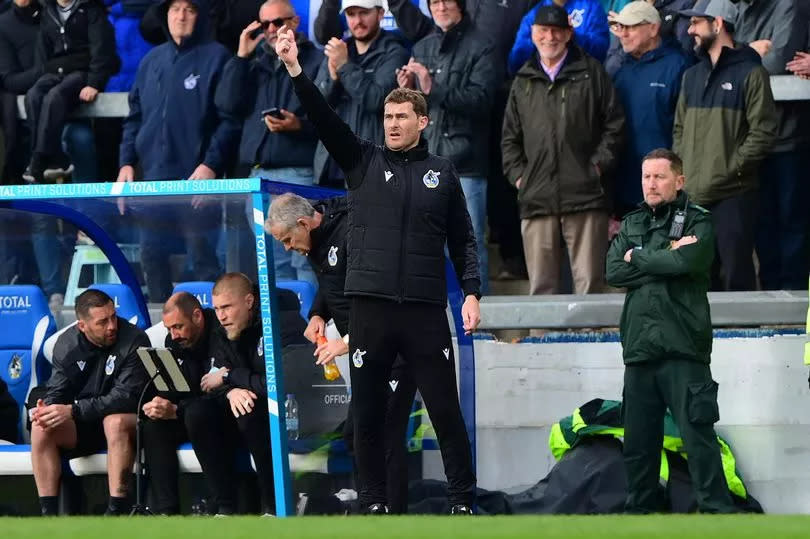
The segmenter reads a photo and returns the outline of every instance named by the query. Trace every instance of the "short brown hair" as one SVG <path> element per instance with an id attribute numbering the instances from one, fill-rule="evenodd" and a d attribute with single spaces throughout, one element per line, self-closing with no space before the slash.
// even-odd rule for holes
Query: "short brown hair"
<path id="1" fill-rule="evenodd" d="M 644 157 L 643 162 L 650 160 L 661 159 L 669 160 L 671 171 L 677 176 L 683 175 L 683 164 L 681 159 L 674 151 L 663 148 L 659 148 L 651 151 Z"/>
<path id="2" fill-rule="evenodd" d="M 428 116 L 428 110 L 426 101 L 422 92 L 407 88 L 397 88 L 390 92 L 384 101 L 384 105 L 391 103 L 396 104 L 407 103 L 411 103 L 417 116 Z"/>
<path id="3" fill-rule="evenodd" d="M 78 296 L 77 296 L 74 309 L 77 319 L 86 320 L 89 318 L 89 312 L 91 308 L 103 307 L 111 303 L 114 303 L 112 298 L 103 291 L 94 289 L 87 289 Z"/>

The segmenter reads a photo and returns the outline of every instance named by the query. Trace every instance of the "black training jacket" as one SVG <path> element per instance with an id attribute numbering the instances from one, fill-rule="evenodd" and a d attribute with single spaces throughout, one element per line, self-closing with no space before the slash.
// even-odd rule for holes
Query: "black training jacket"
<path id="1" fill-rule="evenodd" d="M 348 206 L 346 197 L 338 197 L 314 203 L 315 210 L 322 214 L 321 225 L 310 232 L 311 246 L 308 258 L 318 278 L 319 288 L 308 317 L 317 315 L 328 321 L 331 317 L 334 321 L 337 329 L 342 336 L 348 333 L 350 301 L 345 295 L 344 291 L 347 263 Z"/>
<path id="2" fill-rule="evenodd" d="M 222 388 L 221 393 L 225 394 L 232 388 L 248 389 L 265 398 L 267 394 L 264 348 L 262 319 L 256 311 L 250 324 L 235 341 L 229 340 L 225 331 L 219 323 L 213 331 L 209 345 L 209 353 L 215 367 L 225 367 L 229 369 L 227 384 Z M 277 289 L 277 306 L 280 343 L 281 348 L 294 344 L 305 344 L 309 342 L 302 336 L 307 324 L 299 313 L 300 305 L 294 292 L 284 289 Z M 258 292 L 255 297 L 259 299 Z"/>
<path id="3" fill-rule="evenodd" d="M 77 71 L 88 72 L 87 84 L 99 91 L 103 91 L 110 77 L 120 70 L 120 60 L 117 54 L 114 28 L 107 18 L 106 9 L 100 0 L 77 0 L 75 8 L 64 23 L 58 15 L 56 0 L 44 0 L 36 54 L 37 63 L 48 73 L 64 75 Z"/>
<path id="4" fill-rule="evenodd" d="M 479 294 L 480 284 L 475 238 L 458 175 L 450 161 L 429 153 L 423 138 L 416 147 L 406 151 L 393 151 L 357 137 L 331 108 L 313 83 L 303 73 L 293 79 L 296 93 L 314 124 L 319 137 L 345 174 L 348 187 L 348 262 L 345 289 L 346 296 L 372 296 L 402 302 L 420 302 L 447 305 L 444 249 L 446 244 L 458 278 L 466 294 Z"/>
<path id="5" fill-rule="evenodd" d="M 57 339 L 53 354 L 53 371 L 47 385 L 46 404 L 73 404 L 75 421 L 97 421 L 108 415 L 120 413 L 135 413 L 140 392 L 148 380 L 145 370 L 142 366 L 136 352 L 138 347 L 150 347 L 149 339 L 144 332 L 118 316 L 118 334 L 116 343 L 108 348 L 100 348 L 88 341 L 77 325 L 72 326 Z"/>
<path id="6" fill-rule="evenodd" d="M 204 321 L 204 327 L 203 332 L 198 341 L 191 348 L 182 348 L 172 339 L 170 332 L 166 336 L 164 346 L 172 350 L 173 355 L 178 359 L 179 367 L 189 386 L 191 391 L 187 393 L 171 392 L 157 392 L 156 394 L 178 405 L 177 413 L 181 416 L 189 399 L 202 396 L 203 394 L 200 384 L 203 376 L 209 372 L 213 363 L 210 351 L 212 336 L 219 323 L 212 308 L 203 309 Z"/>

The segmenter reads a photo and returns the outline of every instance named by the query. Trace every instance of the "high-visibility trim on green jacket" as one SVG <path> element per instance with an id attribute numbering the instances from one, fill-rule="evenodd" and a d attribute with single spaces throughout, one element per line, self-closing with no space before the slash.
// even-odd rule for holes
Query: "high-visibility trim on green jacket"
<path id="1" fill-rule="evenodd" d="M 550 450 L 555 459 L 559 461 L 566 453 L 584 439 L 594 436 L 611 436 L 623 441 L 624 431 L 619 411 L 622 404 L 618 401 L 595 399 L 574 410 L 571 416 L 567 416 L 552 426 L 548 441 Z M 667 458 L 667 451 L 680 454 L 683 458 L 688 459 L 680 433 L 674 420 L 668 409 L 664 421 L 664 433 L 660 474 L 660 478 L 666 483 L 669 479 L 669 466 Z M 736 468 L 736 460 L 730 446 L 718 435 L 717 440 L 719 447 L 724 475 L 730 492 L 743 499 L 747 498 L 747 490 Z"/>

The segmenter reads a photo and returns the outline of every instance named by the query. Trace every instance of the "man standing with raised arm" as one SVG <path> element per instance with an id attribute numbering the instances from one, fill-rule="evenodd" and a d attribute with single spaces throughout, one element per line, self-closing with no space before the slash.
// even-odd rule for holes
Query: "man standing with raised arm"
<path id="1" fill-rule="evenodd" d="M 480 287 L 475 238 L 458 176 L 449 160 L 429 154 L 420 133 L 428 124 L 426 101 L 418 91 L 402 88 L 392 91 L 385 100 L 384 115 L 385 147 L 358 138 L 332 110 L 313 83 L 302 72 L 292 31 L 281 32 L 275 49 L 293 78 L 294 88 L 320 139 L 344 172 L 348 188 L 349 215 L 348 262 L 345 293 L 352 301 L 349 325 L 352 389 L 355 417 L 355 445 L 359 471 L 359 502 L 372 514 L 387 514 L 384 444 L 385 389 L 395 357 L 400 354 L 411 370 L 435 426 L 447 476 L 452 514 L 472 514 L 476 482 L 472 465 L 472 456 L 457 396 L 452 342 L 445 310 L 447 299 L 444 263 L 445 242 L 466 298 L 462 310 L 465 332 L 475 331 L 480 319 L 478 300 Z"/>

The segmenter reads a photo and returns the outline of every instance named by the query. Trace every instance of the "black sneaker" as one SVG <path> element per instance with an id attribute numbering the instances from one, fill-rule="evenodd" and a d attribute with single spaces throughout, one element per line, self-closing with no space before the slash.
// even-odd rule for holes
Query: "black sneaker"
<path id="1" fill-rule="evenodd" d="M 450 514 L 453 515 L 474 515 L 474 513 L 470 506 L 463 504 L 456 504 L 451 507 Z"/>
<path id="2" fill-rule="evenodd" d="M 387 505 L 382 503 L 374 503 L 369 506 L 367 510 L 367 515 L 384 515 L 390 513 L 389 509 Z"/>

